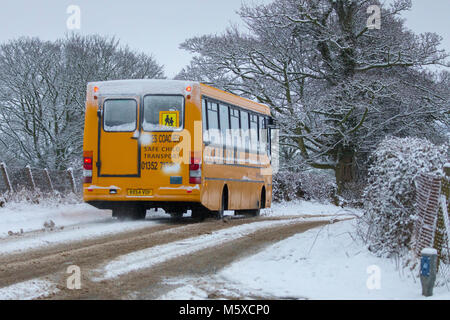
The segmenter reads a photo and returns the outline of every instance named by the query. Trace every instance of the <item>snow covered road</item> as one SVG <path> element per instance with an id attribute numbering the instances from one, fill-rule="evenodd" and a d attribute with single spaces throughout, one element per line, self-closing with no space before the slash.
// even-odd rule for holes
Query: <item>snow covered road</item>
<path id="1" fill-rule="evenodd" d="M 25 210 L 0 209 L 0 218 L 5 217 L 6 222 L 0 229 L 0 299 L 24 299 L 47 298 L 63 299 L 92 298 L 130 298 L 137 297 L 154 299 L 168 292 L 172 286 L 162 285 L 168 276 L 185 276 L 193 274 L 215 272 L 237 259 L 256 252 L 265 246 L 290 236 L 335 220 L 349 218 L 349 213 L 336 208 L 335 213 L 328 210 L 310 210 L 313 215 L 308 215 L 301 209 L 276 216 L 273 209 L 264 211 L 263 217 L 227 219 L 219 221 L 213 220 L 197 223 L 189 217 L 178 221 L 171 220 L 162 212 L 148 212 L 146 221 L 137 222 L 120 222 L 112 219 L 109 213 L 80 205 L 72 207 L 34 210 L 34 214 Z M 71 290 L 67 289 L 68 267 L 76 265 L 81 269 L 82 290 Z M 15 231 L 6 236 L 6 229 L 24 229 L 22 233 Z M 41 226 L 50 220 L 54 222 L 49 229 Z"/>

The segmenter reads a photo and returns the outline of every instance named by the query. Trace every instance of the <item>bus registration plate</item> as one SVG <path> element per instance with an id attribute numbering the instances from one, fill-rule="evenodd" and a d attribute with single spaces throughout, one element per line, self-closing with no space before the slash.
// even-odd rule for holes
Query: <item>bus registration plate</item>
<path id="1" fill-rule="evenodd" d="M 153 190 L 151 189 L 128 189 L 127 192 L 128 196 L 138 197 L 145 196 L 152 196 L 153 194 Z"/>

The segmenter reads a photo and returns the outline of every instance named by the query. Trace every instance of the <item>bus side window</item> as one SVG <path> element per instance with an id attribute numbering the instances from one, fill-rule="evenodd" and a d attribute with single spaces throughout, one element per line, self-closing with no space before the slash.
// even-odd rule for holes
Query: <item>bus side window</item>
<path id="1" fill-rule="evenodd" d="M 231 110 L 230 108 L 230 114 L 231 132 L 232 148 L 236 150 L 240 149 L 242 144 L 241 142 L 240 127 L 240 121 L 239 110 L 237 109 L 232 108 Z"/>
<path id="2" fill-rule="evenodd" d="M 202 99 L 202 126 L 203 138 L 203 142 L 208 143 L 209 141 L 207 123 L 207 103 L 206 99 Z"/>
<path id="3" fill-rule="evenodd" d="M 259 146 L 260 148 L 259 153 L 262 155 L 267 155 L 268 151 L 268 143 L 267 145 L 268 139 L 268 132 L 266 124 L 267 122 L 267 118 L 265 117 L 260 116 L 259 119 L 259 127 L 260 135 L 259 133 L 260 139 L 259 137 L 260 142 Z"/>
<path id="4" fill-rule="evenodd" d="M 245 150 L 245 152 L 249 152 L 250 143 L 249 124 L 249 116 L 248 112 L 244 111 L 241 111 L 241 133 L 243 146 Z"/>
<path id="5" fill-rule="evenodd" d="M 221 139 L 224 147 L 230 144 L 230 126 L 229 111 L 229 107 L 225 105 L 221 104 L 219 106 L 220 132 L 221 130 Z"/>
<path id="6" fill-rule="evenodd" d="M 207 102 L 209 103 L 207 103 L 208 127 L 208 132 L 209 142 L 212 144 L 220 144 L 220 134 L 219 127 L 218 112 L 218 108 L 216 103 Z"/>
<path id="7" fill-rule="evenodd" d="M 250 117 L 250 149 L 251 153 L 257 153 L 258 149 L 258 116 L 253 114 L 251 114 Z"/>

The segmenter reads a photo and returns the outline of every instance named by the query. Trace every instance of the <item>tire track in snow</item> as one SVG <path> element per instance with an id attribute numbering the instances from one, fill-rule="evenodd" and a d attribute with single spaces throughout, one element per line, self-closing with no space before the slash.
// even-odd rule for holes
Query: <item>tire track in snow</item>
<path id="1" fill-rule="evenodd" d="M 93 271 L 95 275 L 92 279 L 95 282 L 113 279 L 129 273 L 143 269 L 147 269 L 170 260 L 229 242 L 252 234 L 264 229 L 307 222 L 324 221 L 336 220 L 335 218 L 325 217 L 323 218 L 316 218 L 310 219 L 300 218 L 288 220 L 278 220 L 254 222 L 212 232 L 212 233 L 159 245 L 120 256 Z"/>
<path id="2" fill-rule="evenodd" d="M 41 248 L 35 251 L 27 251 L 17 254 L 0 256 L 0 285 L 6 299 L 6 293 L 13 299 L 32 299 L 66 297 L 78 299 L 80 293 L 68 292 L 65 288 L 65 282 L 67 278 L 66 269 L 68 264 L 80 266 L 83 272 L 83 293 L 88 298 L 92 296 L 100 298 L 118 296 L 114 281 L 107 283 L 91 282 L 92 270 L 97 270 L 98 266 L 106 265 L 122 256 L 154 248 L 166 246 L 170 255 L 171 244 L 176 243 L 179 249 L 174 257 L 180 257 L 188 259 L 182 249 L 190 246 L 189 241 L 196 238 L 206 237 L 206 242 L 215 239 L 215 243 L 223 244 L 234 239 L 242 238 L 255 232 L 280 226 L 287 225 L 297 226 L 304 222 L 321 221 L 329 221 L 331 217 L 323 218 L 311 218 L 307 217 L 299 219 L 273 218 L 261 218 L 235 219 L 224 221 L 207 221 L 203 223 L 193 223 L 189 220 L 176 223 L 162 223 L 157 226 L 150 226 L 146 228 L 97 238 L 91 238 L 84 241 L 61 243 L 60 245 Z M 203 249 L 201 241 L 197 239 L 198 243 L 194 252 Z M 35 294 L 28 292 L 24 288 L 35 286 Z M 171 262 L 171 256 L 165 256 L 161 261 Z M 140 284 L 131 282 L 131 286 Z M 123 292 L 120 287 L 118 293 Z M 241 229 L 234 228 L 247 226 Z M 50 282 L 50 277 L 54 282 Z M 220 237 L 224 238 L 219 241 Z"/>

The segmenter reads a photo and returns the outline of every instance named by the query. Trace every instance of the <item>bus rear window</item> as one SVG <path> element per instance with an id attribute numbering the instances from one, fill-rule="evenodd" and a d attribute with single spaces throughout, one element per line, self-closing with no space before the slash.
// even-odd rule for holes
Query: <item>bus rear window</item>
<path id="1" fill-rule="evenodd" d="M 109 132 L 131 132 L 136 130 L 137 124 L 137 102 L 132 99 L 109 99 L 104 102 L 104 131 Z"/>
<path id="2" fill-rule="evenodd" d="M 149 95 L 144 97 L 144 112 L 143 129 L 146 131 L 173 131 L 183 129 L 184 109 L 184 97 L 178 95 L 168 96 L 156 95 Z"/>

